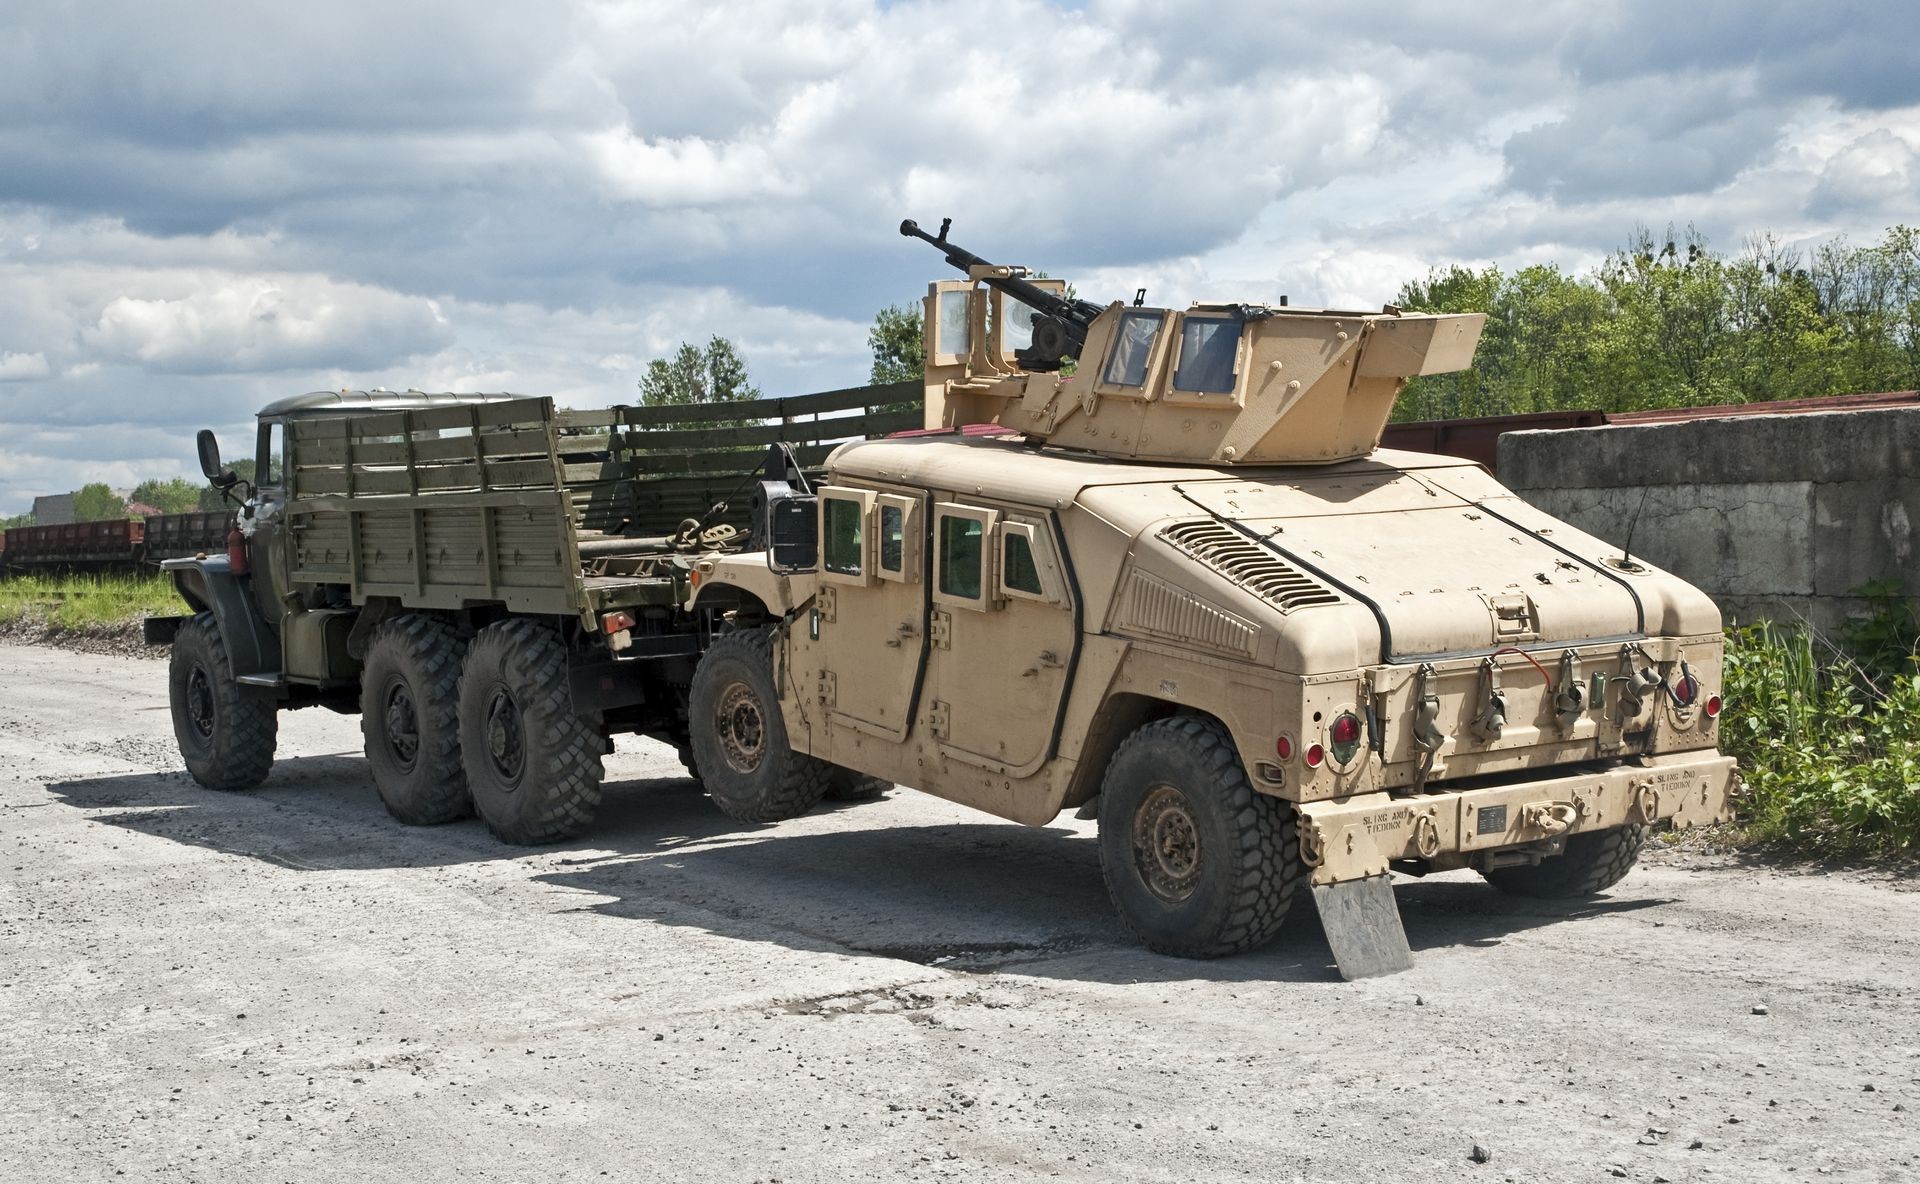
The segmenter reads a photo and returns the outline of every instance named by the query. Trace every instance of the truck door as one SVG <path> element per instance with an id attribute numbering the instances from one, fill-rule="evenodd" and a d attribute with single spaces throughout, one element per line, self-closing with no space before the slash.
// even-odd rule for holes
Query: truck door
<path id="1" fill-rule="evenodd" d="M 286 499 L 286 429 L 284 421 L 273 418 L 259 423 L 256 445 L 253 519 L 254 527 L 248 551 L 249 564 L 254 575 L 252 584 L 257 609 L 268 626 L 276 630 L 286 609 L 285 598 L 289 590 L 287 557 L 283 549 L 285 525 L 283 513 Z"/>
<path id="2" fill-rule="evenodd" d="M 927 652 L 927 595 L 922 542 L 925 531 L 927 496 L 920 493 L 829 486 L 819 489 L 820 583 L 815 605 L 823 692 L 836 722 L 889 741 L 905 741 L 911 729 L 916 690 L 920 686 Z"/>
<path id="3" fill-rule="evenodd" d="M 950 756 L 1016 777 L 1032 774 L 1049 758 L 1076 648 L 1077 624 L 1067 556 L 1048 515 L 1013 507 L 993 507 L 956 501 L 936 503 L 932 509 L 933 566 L 931 652 L 924 710 L 935 743 Z"/>

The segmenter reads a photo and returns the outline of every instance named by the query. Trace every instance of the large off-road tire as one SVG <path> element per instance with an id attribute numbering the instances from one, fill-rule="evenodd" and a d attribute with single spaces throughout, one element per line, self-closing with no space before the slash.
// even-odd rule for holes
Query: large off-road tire
<path id="1" fill-rule="evenodd" d="M 829 788 L 836 766 L 792 749 L 774 687 L 772 656 L 775 628 L 770 626 L 724 634 L 708 648 L 695 672 L 690 691 L 690 718 L 693 755 L 699 778 L 716 805 L 738 821 L 758 823 L 779 821 L 799 816 L 818 804 Z"/>
<path id="2" fill-rule="evenodd" d="M 825 796 L 826 800 L 842 802 L 860 802 L 876 800 L 884 796 L 895 784 L 884 779 L 863 774 L 841 766 L 835 766 L 829 780 Z"/>
<path id="3" fill-rule="evenodd" d="M 1563 854 L 1545 858 L 1538 864 L 1511 867 L 1482 872 L 1484 878 L 1502 892 L 1526 897 L 1551 899 L 1585 897 L 1601 892 L 1622 880 L 1636 863 L 1647 834 L 1645 825 L 1634 824 L 1568 836 Z"/>
<path id="4" fill-rule="evenodd" d="M 272 766 L 277 739 L 277 717 L 274 702 L 245 691 L 236 683 L 223 639 L 212 613 L 200 613 L 179 628 L 172 646 L 169 675 L 171 712 L 177 743 L 189 772 L 202 787 L 225 791 L 252 789 L 265 780 Z"/>
<path id="5" fill-rule="evenodd" d="M 1098 835 L 1103 877 L 1122 920 L 1148 949 L 1180 957 L 1212 958 L 1251 950 L 1269 941 L 1280 928 L 1303 870 L 1292 807 L 1252 789 L 1228 732 L 1215 721 L 1192 715 L 1150 721 L 1127 738 L 1109 763 L 1101 789 Z"/>
<path id="6" fill-rule="evenodd" d="M 530 619 L 511 619 L 483 628 L 467 649 L 459 691 L 460 752 L 474 809 L 499 839 L 519 846 L 555 842 L 577 835 L 591 824 L 600 803 L 605 745 L 597 721 L 574 711 L 566 646 L 555 628 Z"/>
<path id="7" fill-rule="evenodd" d="M 370 644 L 362 673 L 361 719 L 367 759 L 379 794 L 392 816 L 408 825 L 433 825 L 465 818 L 472 810 L 460 753 L 459 682 L 466 641 L 451 623 L 429 615 L 409 614 L 381 622 Z"/>

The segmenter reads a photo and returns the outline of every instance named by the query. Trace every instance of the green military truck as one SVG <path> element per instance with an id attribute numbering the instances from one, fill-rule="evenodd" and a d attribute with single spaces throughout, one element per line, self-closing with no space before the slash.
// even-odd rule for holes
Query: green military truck
<path id="1" fill-rule="evenodd" d="M 315 706 L 360 715 L 371 775 L 390 813 L 407 824 L 434 824 L 477 813 L 503 841 L 535 844 L 569 837 L 590 824 L 600 799 L 602 760 L 615 733 L 637 733 L 672 743 L 690 763 L 687 696 L 696 662 L 717 624 L 712 610 L 688 611 L 697 560 L 750 546 L 757 532 L 745 497 L 768 466 L 783 490 L 816 468 L 836 442 L 918 425 L 917 384 L 711 406 L 563 410 L 544 397 L 328 391 L 280 400 L 259 412 L 252 487 L 223 464 L 212 432 L 199 433 L 200 462 L 209 480 L 240 506 L 226 552 L 163 562 L 190 612 L 146 621 L 147 642 L 171 645 L 170 696 L 175 734 L 190 774 L 209 789 L 236 790 L 258 786 L 272 769 L 279 711 Z M 873 793 L 875 781 L 828 770 L 826 790 L 846 797 Z"/>

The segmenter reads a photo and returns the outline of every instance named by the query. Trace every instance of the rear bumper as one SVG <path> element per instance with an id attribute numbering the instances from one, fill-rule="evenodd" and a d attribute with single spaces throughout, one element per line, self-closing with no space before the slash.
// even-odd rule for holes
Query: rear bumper
<path id="1" fill-rule="evenodd" d="M 1422 860 L 1459 866 L 1485 853 L 1623 825 L 1666 823 L 1683 828 L 1730 820 L 1737 762 L 1711 749 L 1657 757 L 1600 771 L 1565 775 L 1478 789 L 1395 796 L 1383 792 L 1299 805 L 1302 848 L 1317 884 L 1330 884 L 1386 873 L 1392 860 Z"/>

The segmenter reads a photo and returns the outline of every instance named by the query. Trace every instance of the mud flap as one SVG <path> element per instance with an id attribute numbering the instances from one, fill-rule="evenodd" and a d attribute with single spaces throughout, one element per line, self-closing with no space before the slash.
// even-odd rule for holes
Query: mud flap
<path id="1" fill-rule="evenodd" d="M 1343 979 L 1352 980 L 1391 974 L 1412 968 L 1412 957 L 1396 904 L 1389 874 L 1380 874 L 1333 884 L 1314 884 L 1312 889 L 1323 929 Z"/>

